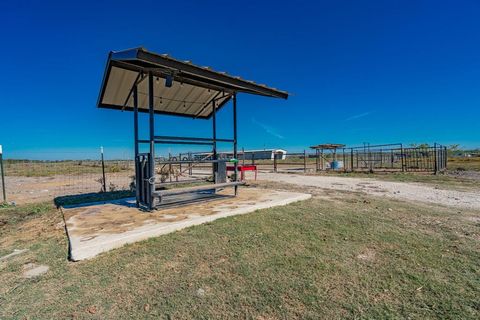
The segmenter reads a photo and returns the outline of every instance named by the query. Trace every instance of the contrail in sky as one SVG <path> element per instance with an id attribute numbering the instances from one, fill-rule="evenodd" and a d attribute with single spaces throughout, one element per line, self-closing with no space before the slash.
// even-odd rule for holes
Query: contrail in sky
<path id="1" fill-rule="evenodd" d="M 349 121 L 365 117 L 371 114 L 373 112 L 369 111 L 367 112 L 366 112 L 359 114 L 354 115 L 349 117 L 344 120 L 345 121 Z"/>
<path id="2" fill-rule="evenodd" d="M 253 123 L 259 126 L 267 133 L 275 137 L 280 139 L 284 139 L 285 137 L 280 134 L 272 127 L 257 121 L 256 120 L 255 118 L 252 118 L 252 123 Z"/>

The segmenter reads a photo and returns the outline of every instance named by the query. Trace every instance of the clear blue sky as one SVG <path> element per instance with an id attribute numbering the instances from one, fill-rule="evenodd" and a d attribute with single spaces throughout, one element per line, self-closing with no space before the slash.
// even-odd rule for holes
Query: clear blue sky
<path id="1" fill-rule="evenodd" d="M 447 144 L 459 143 L 467 147 L 480 147 L 480 5 L 479 1 L 285 1 L 250 1 L 230 3 L 226 1 L 123 1 L 91 1 L 3 1 L 0 5 L 1 60 L 0 91 L 0 140 L 7 156 L 26 156 L 36 152 L 89 152 L 103 145 L 111 156 L 129 153 L 133 148 L 132 114 L 96 108 L 98 92 L 108 52 L 139 46 L 223 71 L 288 91 L 292 95 L 287 101 L 246 95 L 239 96 L 239 145 L 248 148 L 276 147 L 291 150 L 302 150 L 312 144 L 330 142 L 360 145 L 364 142 L 377 143 L 409 143 L 436 142 Z M 211 135 L 211 122 L 157 116 L 158 134 Z M 225 123 L 221 131 L 228 139 L 231 107 L 219 114 Z"/>

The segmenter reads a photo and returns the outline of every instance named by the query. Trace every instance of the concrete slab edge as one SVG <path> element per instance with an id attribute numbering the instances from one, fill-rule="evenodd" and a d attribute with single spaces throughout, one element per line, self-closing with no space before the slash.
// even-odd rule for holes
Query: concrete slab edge
<path id="1" fill-rule="evenodd" d="M 274 207 L 287 205 L 295 202 L 307 200 L 311 198 L 311 194 L 302 194 L 298 193 L 296 196 L 280 200 L 270 201 L 254 206 L 235 209 L 219 214 L 208 216 L 200 216 L 196 219 L 185 221 L 181 221 L 164 226 L 159 227 L 154 225 L 141 232 L 124 232 L 121 237 L 111 241 L 105 242 L 100 245 L 96 244 L 89 247 L 82 247 L 81 249 L 73 250 L 71 243 L 69 243 L 70 251 L 70 260 L 75 261 L 79 261 L 93 258 L 99 254 L 114 249 L 122 247 L 125 245 L 174 232 L 180 230 L 196 225 L 207 223 L 222 218 L 250 213 L 255 211 Z"/>

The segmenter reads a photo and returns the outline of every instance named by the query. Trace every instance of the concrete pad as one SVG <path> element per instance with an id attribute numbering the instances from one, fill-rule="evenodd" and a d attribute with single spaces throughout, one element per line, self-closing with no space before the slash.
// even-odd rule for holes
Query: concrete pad
<path id="1" fill-rule="evenodd" d="M 166 234 L 191 226 L 208 222 L 225 217 L 249 213 L 256 210 L 285 205 L 294 202 L 308 199 L 312 196 L 309 194 L 250 188 L 242 188 L 237 197 L 227 197 L 212 201 L 186 205 L 180 207 L 163 209 L 150 212 L 142 212 L 135 207 L 135 200 L 130 198 L 103 203 L 97 203 L 72 207 L 62 208 L 66 224 L 70 247 L 70 260 L 77 261 L 92 258 L 100 253 L 131 243 Z"/>

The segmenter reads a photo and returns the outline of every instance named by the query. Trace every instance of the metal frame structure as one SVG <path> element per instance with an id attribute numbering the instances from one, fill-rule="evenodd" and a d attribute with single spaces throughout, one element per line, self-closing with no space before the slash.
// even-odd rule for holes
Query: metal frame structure
<path id="1" fill-rule="evenodd" d="M 287 99 L 288 93 L 223 73 L 214 71 L 207 67 L 194 66 L 190 61 L 179 61 L 168 56 L 152 53 L 141 47 L 117 52 L 110 52 L 98 100 L 98 108 L 133 111 L 134 133 L 135 167 L 136 197 L 138 206 L 151 210 L 163 204 L 163 197 L 187 193 L 195 193 L 208 191 L 214 194 L 217 189 L 233 187 L 236 196 L 239 185 L 243 184 L 238 178 L 237 162 L 235 162 L 235 179 L 231 182 L 219 181 L 220 167 L 225 168 L 226 159 L 217 159 L 217 142 L 228 142 L 233 144 L 233 157 L 237 160 L 237 93 L 245 93 Z M 200 161 L 213 165 L 213 184 L 165 191 L 165 183 L 158 183 L 156 177 L 155 164 L 167 165 L 188 163 L 193 161 L 174 160 L 156 161 L 155 148 L 156 144 L 208 145 L 212 147 L 212 159 Z M 212 119 L 212 138 L 198 137 L 161 136 L 155 134 L 155 114 L 160 114 L 205 119 Z M 222 139 L 217 137 L 217 125 L 216 112 L 230 101 L 233 101 L 233 139 Z M 147 112 L 149 116 L 149 132 L 148 139 L 139 139 L 139 112 Z M 140 152 L 139 144 L 148 144 L 150 150 L 144 154 Z M 160 78 L 165 80 L 165 85 L 158 84 Z"/>
<path id="2" fill-rule="evenodd" d="M 373 172 L 431 172 L 436 173 L 441 172 L 447 169 L 447 148 L 437 143 L 432 146 L 427 145 L 419 146 L 405 147 L 402 143 L 390 144 L 372 145 L 365 143 L 363 146 L 343 148 L 342 156 L 344 165 L 343 170 L 346 172 L 362 171 Z"/>
<path id="3" fill-rule="evenodd" d="M 313 146 L 310 146 L 310 150 L 311 149 L 315 150 L 316 160 L 316 171 L 319 171 L 324 169 L 324 167 L 323 163 L 326 159 L 324 155 L 324 150 L 328 150 L 330 151 L 332 155 L 333 161 L 336 161 L 337 150 L 341 148 L 344 148 L 346 146 L 343 144 L 336 144 L 328 143 L 326 144 L 321 144 Z"/>
<path id="4" fill-rule="evenodd" d="M 322 153 L 322 145 L 318 148 L 312 148 L 314 152 L 288 152 L 284 160 L 276 156 L 273 161 L 246 159 L 243 164 L 255 164 L 259 171 L 288 172 L 302 172 L 314 171 L 318 172 L 331 169 L 323 165 L 323 162 L 330 162 L 336 159 L 343 163 L 332 171 L 340 172 L 376 172 L 378 173 L 399 172 L 439 173 L 447 170 L 447 148 L 439 144 L 406 147 L 401 143 L 393 144 L 371 145 L 366 142 L 363 146 L 351 147 L 347 147 L 338 144 L 333 146 L 329 144 L 323 146 L 332 152 Z M 336 154 L 332 151 L 336 146 Z"/>

